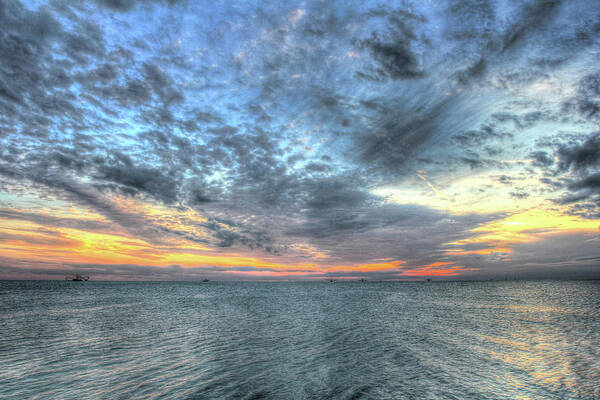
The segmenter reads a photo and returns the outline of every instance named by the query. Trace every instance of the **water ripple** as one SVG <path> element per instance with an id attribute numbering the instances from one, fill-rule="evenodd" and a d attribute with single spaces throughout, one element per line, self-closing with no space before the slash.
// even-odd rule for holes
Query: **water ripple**
<path id="1" fill-rule="evenodd" d="M 600 398 L 600 281 L 551 282 L 404 283 L 206 283 L 0 282 L 0 399 L 79 399 L 83 398 L 130 399 L 326 399 L 395 399 L 399 398 L 440 399 L 554 398 L 587 399 Z"/>

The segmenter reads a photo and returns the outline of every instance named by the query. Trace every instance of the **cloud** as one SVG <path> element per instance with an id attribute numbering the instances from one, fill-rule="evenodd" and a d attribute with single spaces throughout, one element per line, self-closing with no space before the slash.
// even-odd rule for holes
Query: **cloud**
<path id="1" fill-rule="evenodd" d="M 597 131 L 584 135 L 574 135 L 565 137 L 555 136 L 547 145 L 554 148 L 554 157 L 550 157 L 546 151 L 538 151 L 530 154 L 534 161 L 532 165 L 541 168 L 547 177 L 541 179 L 542 182 L 550 187 L 552 192 L 561 190 L 560 197 L 552 199 L 557 204 L 569 205 L 571 213 L 587 218 L 594 219 L 599 215 L 600 201 L 598 195 L 600 191 L 599 183 L 600 165 L 600 135 Z M 556 166 L 553 159 L 557 159 Z"/>
<path id="2" fill-rule="evenodd" d="M 575 170 L 579 170 L 600 165 L 600 133 L 596 132 L 590 134 L 583 143 L 574 143 L 570 145 L 561 145 L 558 150 L 557 154 L 559 158 L 558 168 L 563 171 L 572 168 Z"/>
<path id="3" fill-rule="evenodd" d="M 157 199 L 169 204 L 173 203 L 177 197 L 177 190 L 178 186 L 177 179 L 171 176 L 164 175 L 161 171 L 155 168 L 145 167 L 137 167 L 132 165 L 122 164 L 120 165 L 101 165 L 98 172 L 98 178 L 119 185 L 122 189 L 124 193 L 129 193 L 134 195 L 138 193 L 146 193 Z"/>
<path id="4" fill-rule="evenodd" d="M 543 151 L 538 151 L 530 153 L 530 158 L 534 160 L 533 165 L 541 167 L 549 167 L 553 165 L 554 164 L 554 160 L 549 156 L 547 152 Z"/>
<path id="5" fill-rule="evenodd" d="M 595 173 L 590 175 L 589 175 L 579 181 L 573 182 L 568 185 L 568 188 L 572 190 L 576 190 L 589 189 L 600 193 L 600 173 Z"/>
<path id="6" fill-rule="evenodd" d="M 94 232 L 109 232 L 115 228 L 112 224 L 88 219 L 79 219 L 67 217 L 56 217 L 51 215 L 10 209 L 0 209 L 0 218 L 4 219 L 15 220 L 29 221 L 42 226 L 53 227 L 62 227 Z"/>
<path id="7" fill-rule="evenodd" d="M 95 0 L 98 4 L 107 8 L 112 9 L 116 11 L 123 12 L 129 11 L 134 8 L 138 4 L 164 3 L 167 4 L 172 5 L 178 2 L 178 0 Z"/>
<path id="8" fill-rule="evenodd" d="M 102 232 L 111 229 L 155 243 L 175 239 L 214 246 L 214 252 L 253 252 L 268 257 L 300 257 L 295 244 L 302 243 L 334 262 L 386 257 L 411 261 L 413 266 L 439 263 L 449 242 L 467 237 L 479 226 L 502 215 L 502 209 L 483 214 L 456 213 L 463 196 L 476 200 L 479 192 L 503 196 L 516 203 L 546 195 L 566 210 L 590 217 L 597 215 L 598 133 L 583 135 L 597 120 L 598 77 L 588 49 L 595 44 L 599 25 L 595 3 L 545 0 L 514 2 L 452 1 L 430 4 L 409 1 L 398 6 L 364 4 L 360 7 L 322 1 L 278 5 L 249 3 L 227 8 L 191 2 L 140 0 L 98 0 L 90 5 L 55 2 L 40 6 L 7 1 L 0 3 L 0 171 L 5 201 L 2 219 L 30 221 L 46 227 L 65 227 Z M 439 203 L 425 195 L 413 180 L 417 171 L 426 171 L 443 188 L 475 177 L 488 176 L 491 181 L 450 195 Z M 109 221 L 95 224 L 74 218 L 52 218 L 41 212 L 28 212 L 25 198 L 93 211 Z M 396 204 L 372 193 L 384 186 L 399 187 L 406 204 Z M 131 203 L 170 213 L 172 219 L 135 209 Z M 538 189 L 511 185 L 529 178 L 542 183 Z M 164 274 L 182 272 L 173 267 Z"/>
<path id="9" fill-rule="evenodd" d="M 210 231 L 218 241 L 217 246 L 225 248 L 230 247 L 237 243 L 248 247 L 252 249 L 257 248 L 261 248 L 270 253 L 278 254 L 279 249 L 274 243 L 274 239 L 265 231 L 258 231 L 241 225 L 235 222 L 216 218 L 211 218 L 206 222 L 199 224 Z"/>
<path id="10" fill-rule="evenodd" d="M 577 94 L 574 101 L 578 111 L 588 119 L 597 120 L 600 116 L 599 112 L 600 110 L 600 73 L 593 73 L 583 77 L 580 81 Z"/>
<path id="11" fill-rule="evenodd" d="M 17 267 L 10 265 L 10 260 L 0 258 L 0 273 L 13 279 L 26 279 L 34 276 L 55 279 L 62 279 L 66 276 L 72 275 L 76 273 L 88 275 L 93 281 L 112 280 L 154 280 L 163 281 L 167 280 L 184 281 L 200 281 L 204 279 L 219 280 L 261 280 L 267 277 L 273 280 L 288 280 L 296 276 L 308 278 L 325 277 L 323 273 L 315 274 L 303 269 L 286 269 L 283 274 L 280 269 L 245 266 L 223 267 L 219 266 L 185 267 L 173 265 L 159 267 L 143 265 L 127 264 L 108 265 L 98 264 L 79 264 L 57 265 L 52 263 L 22 264 Z"/>
<path id="12" fill-rule="evenodd" d="M 388 77 L 392 79 L 416 79 L 424 76 L 424 72 L 420 66 L 416 56 L 412 51 L 410 47 L 411 41 L 415 38 L 414 34 L 407 30 L 397 34 L 388 42 L 384 41 L 374 34 L 372 38 L 366 39 L 361 42 L 361 47 L 368 49 L 371 53 L 373 57 L 378 63 L 380 68 L 376 69 L 375 73 L 381 77 Z M 362 72 L 359 76 L 364 77 L 369 77 Z"/>
<path id="13" fill-rule="evenodd" d="M 502 37 L 500 52 L 504 52 L 519 47 L 529 36 L 542 28 L 551 22 L 558 12 L 563 2 L 560 0 L 535 0 L 524 5 L 517 18 L 506 30 Z"/>
<path id="14" fill-rule="evenodd" d="M 457 79 L 461 84 L 465 85 L 472 81 L 484 76 L 487 69 L 487 62 L 483 57 L 478 60 L 468 67 L 464 69 L 457 72 L 456 75 Z"/>

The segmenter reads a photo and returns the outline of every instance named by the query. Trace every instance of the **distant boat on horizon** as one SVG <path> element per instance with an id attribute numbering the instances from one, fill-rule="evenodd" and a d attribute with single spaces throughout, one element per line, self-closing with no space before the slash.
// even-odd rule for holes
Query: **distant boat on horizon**
<path id="1" fill-rule="evenodd" d="M 66 275 L 65 280 L 72 281 L 80 282 L 89 280 L 89 276 L 84 276 L 79 274 L 75 274 L 75 276 L 67 276 Z"/>
<path id="2" fill-rule="evenodd" d="M 203 279 L 202 282 L 209 282 L 209 279 Z"/>

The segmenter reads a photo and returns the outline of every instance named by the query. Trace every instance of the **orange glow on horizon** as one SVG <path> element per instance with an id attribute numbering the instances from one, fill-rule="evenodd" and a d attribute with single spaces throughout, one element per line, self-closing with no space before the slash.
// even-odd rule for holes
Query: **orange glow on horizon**
<path id="1" fill-rule="evenodd" d="M 299 277 L 310 274 L 325 275 L 329 272 L 342 273 L 346 272 L 350 274 L 358 272 L 397 271 L 398 276 L 449 276 L 473 269 L 455 266 L 451 266 L 452 262 L 436 262 L 419 268 L 406 268 L 406 261 L 387 258 L 375 260 L 381 262 L 329 266 L 323 263 L 329 256 L 308 245 L 296 245 L 295 248 L 304 254 L 310 254 L 312 259 L 321 263 L 300 261 L 294 258 L 259 257 L 235 252 L 220 252 L 204 245 L 179 238 L 164 238 L 165 243 L 160 245 L 151 243 L 143 239 L 132 237 L 121 230 L 111 233 L 55 226 L 51 227 L 39 225 L 33 222 L 15 219 L 0 219 L 0 234 L 5 234 L 4 240 L 0 241 L 0 250 L 3 256 L 9 259 L 20 260 L 25 253 L 29 262 L 37 262 L 57 265 L 66 264 L 140 265 L 160 268 L 176 265 L 186 268 L 195 267 L 221 267 L 233 269 L 220 271 L 224 276 L 233 275 L 256 277 Z M 164 210 L 153 208 L 145 208 L 144 215 L 163 215 Z M 79 212 L 79 216 L 93 222 L 96 215 Z M 242 267 L 255 268 L 255 270 L 234 269 Z M 129 206 L 134 207 L 136 202 L 129 202 Z M 181 228 L 176 225 L 169 225 L 170 228 Z"/>
<path id="2" fill-rule="evenodd" d="M 54 207 L 51 213 L 38 213 L 41 217 L 70 219 L 80 222 L 73 227 L 46 225 L 15 217 L 0 218 L 0 253 L 5 259 L 26 260 L 31 263 L 70 264 L 136 265 L 154 267 L 180 266 L 184 268 L 220 267 L 233 269 L 221 271 L 225 275 L 240 274 L 240 275 L 272 277 L 335 274 L 341 278 L 347 272 L 348 278 L 357 277 L 356 273 L 367 273 L 382 272 L 400 277 L 435 276 L 456 276 L 480 268 L 457 265 L 450 257 L 476 255 L 482 256 L 513 254 L 512 244 L 532 242 L 551 234 L 570 232 L 589 232 L 598 230 L 598 221 L 562 214 L 555 210 L 531 209 L 486 224 L 472 230 L 472 237 L 449 243 L 443 253 L 449 261 L 439 261 L 423 266 L 411 266 L 407 261 L 390 258 L 380 258 L 366 263 L 332 264 L 327 262 L 331 256 L 328 252 L 308 243 L 297 243 L 290 246 L 290 253 L 283 256 L 275 256 L 245 248 L 232 248 L 224 249 L 184 238 L 184 236 L 166 235 L 155 242 L 151 239 L 134 236 L 97 213 L 71 207 Z M 144 203 L 136 199 L 123 199 L 118 196 L 119 208 L 126 208 L 134 215 L 142 215 L 150 228 L 150 232 L 159 232 L 160 228 L 210 238 L 209 232 L 204 232 L 195 223 L 208 221 L 205 217 L 190 209 L 172 209 L 162 205 Z M 27 210 L 13 209 L 3 209 L 8 212 L 27 214 Z M 484 248 L 468 250 L 470 245 L 484 246 Z M 234 269 L 240 267 L 256 268 L 248 271 Z M 223 229 L 234 230 L 238 228 L 223 225 Z"/>
<path id="3" fill-rule="evenodd" d="M 470 268 L 462 266 L 454 265 L 452 266 L 453 262 L 435 262 L 425 266 L 403 271 L 401 275 L 408 276 L 455 276 L 459 275 L 463 272 L 472 271 L 478 270 L 478 268 Z"/>
<path id="4" fill-rule="evenodd" d="M 406 263 L 406 261 L 391 261 L 393 262 L 374 263 L 368 264 L 346 265 L 339 265 L 328 268 L 328 271 L 349 271 L 359 272 L 378 271 L 397 268 L 401 265 Z"/>

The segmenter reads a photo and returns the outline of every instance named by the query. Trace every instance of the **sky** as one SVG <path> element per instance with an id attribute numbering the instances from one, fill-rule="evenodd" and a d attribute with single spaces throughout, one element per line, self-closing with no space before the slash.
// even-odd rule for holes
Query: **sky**
<path id="1" fill-rule="evenodd" d="M 83 273 L 95 280 L 313 280 L 336 279 L 401 280 L 445 279 L 600 278 L 600 2 L 586 0 L 337 2 L 333 1 L 220 1 L 100 0 L 84 2 L 0 0 L 0 279 L 63 279 L 66 274 Z"/>

